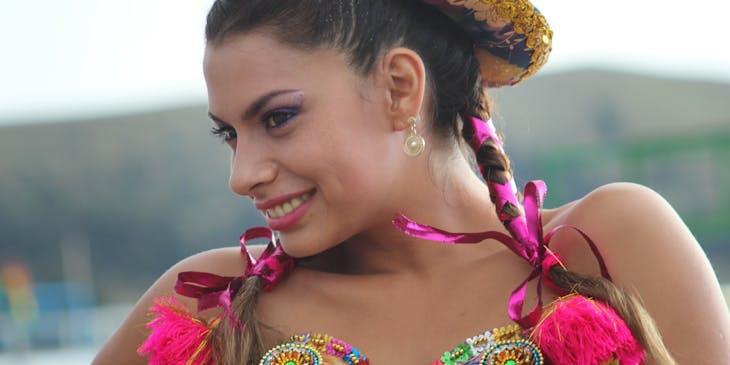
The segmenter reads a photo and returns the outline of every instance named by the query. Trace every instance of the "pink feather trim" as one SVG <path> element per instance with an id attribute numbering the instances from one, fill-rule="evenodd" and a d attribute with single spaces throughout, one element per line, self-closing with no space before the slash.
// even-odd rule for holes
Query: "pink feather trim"
<path id="1" fill-rule="evenodd" d="M 138 350 L 139 354 L 148 357 L 150 365 L 213 365 L 211 354 L 211 348 L 208 337 L 217 322 L 210 325 L 204 321 L 194 318 L 187 309 L 172 297 L 157 299 L 150 311 L 156 317 L 146 325 L 151 331 L 146 341 Z"/>
<path id="2" fill-rule="evenodd" d="M 632 365 L 642 364 L 644 359 L 644 350 L 634 337 L 622 318 L 607 304 L 578 295 L 569 295 L 558 300 L 547 308 L 540 323 L 535 328 L 532 335 L 541 349 L 548 363 L 556 364 L 587 365 L 602 365 L 609 364 Z"/>

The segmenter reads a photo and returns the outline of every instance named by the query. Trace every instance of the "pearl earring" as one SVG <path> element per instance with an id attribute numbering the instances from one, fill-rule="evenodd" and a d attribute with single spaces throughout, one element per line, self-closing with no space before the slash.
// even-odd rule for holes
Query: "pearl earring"
<path id="1" fill-rule="evenodd" d="M 423 137 L 419 135 L 416 129 L 416 118 L 411 117 L 407 120 L 410 126 L 410 132 L 409 136 L 405 140 L 403 148 L 405 153 L 409 156 L 414 157 L 420 155 L 423 151 L 425 147 L 425 141 Z"/>

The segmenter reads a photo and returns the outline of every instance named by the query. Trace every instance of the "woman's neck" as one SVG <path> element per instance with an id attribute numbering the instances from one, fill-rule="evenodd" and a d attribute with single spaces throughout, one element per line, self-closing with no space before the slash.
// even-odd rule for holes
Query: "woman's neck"
<path id="1" fill-rule="evenodd" d="M 407 207 L 396 208 L 373 226 L 339 245 L 309 260 L 306 265 L 312 269 L 345 274 L 415 274 L 421 276 L 437 275 L 456 264 L 461 265 L 470 260 L 479 260 L 505 249 L 501 244 L 454 245 L 417 239 L 406 235 L 392 225 L 391 220 L 398 211 L 420 223 L 453 232 L 472 232 L 492 230 L 508 233 L 498 218 L 487 187 L 473 172 L 465 158 L 451 158 L 440 162 L 438 157 L 431 158 L 432 178 L 428 181 L 417 181 L 407 182 L 399 200 L 408 203 Z"/>

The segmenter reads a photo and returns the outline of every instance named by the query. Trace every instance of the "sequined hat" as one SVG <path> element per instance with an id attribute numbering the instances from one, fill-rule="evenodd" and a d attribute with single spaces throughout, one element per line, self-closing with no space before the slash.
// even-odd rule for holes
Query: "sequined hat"
<path id="1" fill-rule="evenodd" d="M 513 85 L 518 83 L 537 72 L 546 62 L 552 46 L 552 31 L 544 17 L 528 0 L 423 0 L 424 2 L 435 6 L 459 24 L 474 41 L 475 53 L 480 63 L 482 77 L 485 87 L 497 87 Z"/>

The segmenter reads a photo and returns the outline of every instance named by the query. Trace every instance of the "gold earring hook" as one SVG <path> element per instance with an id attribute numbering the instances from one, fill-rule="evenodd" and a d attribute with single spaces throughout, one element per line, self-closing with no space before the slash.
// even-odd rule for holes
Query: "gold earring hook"
<path id="1" fill-rule="evenodd" d="M 421 154 L 425 148 L 425 141 L 422 136 L 419 135 L 415 125 L 417 121 L 415 117 L 411 117 L 407 120 L 410 126 L 410 131 L 409 135 L 405 140 L 403 148 L 405 153 L 409 156 L 413 157 L 417 156 Z"/>

